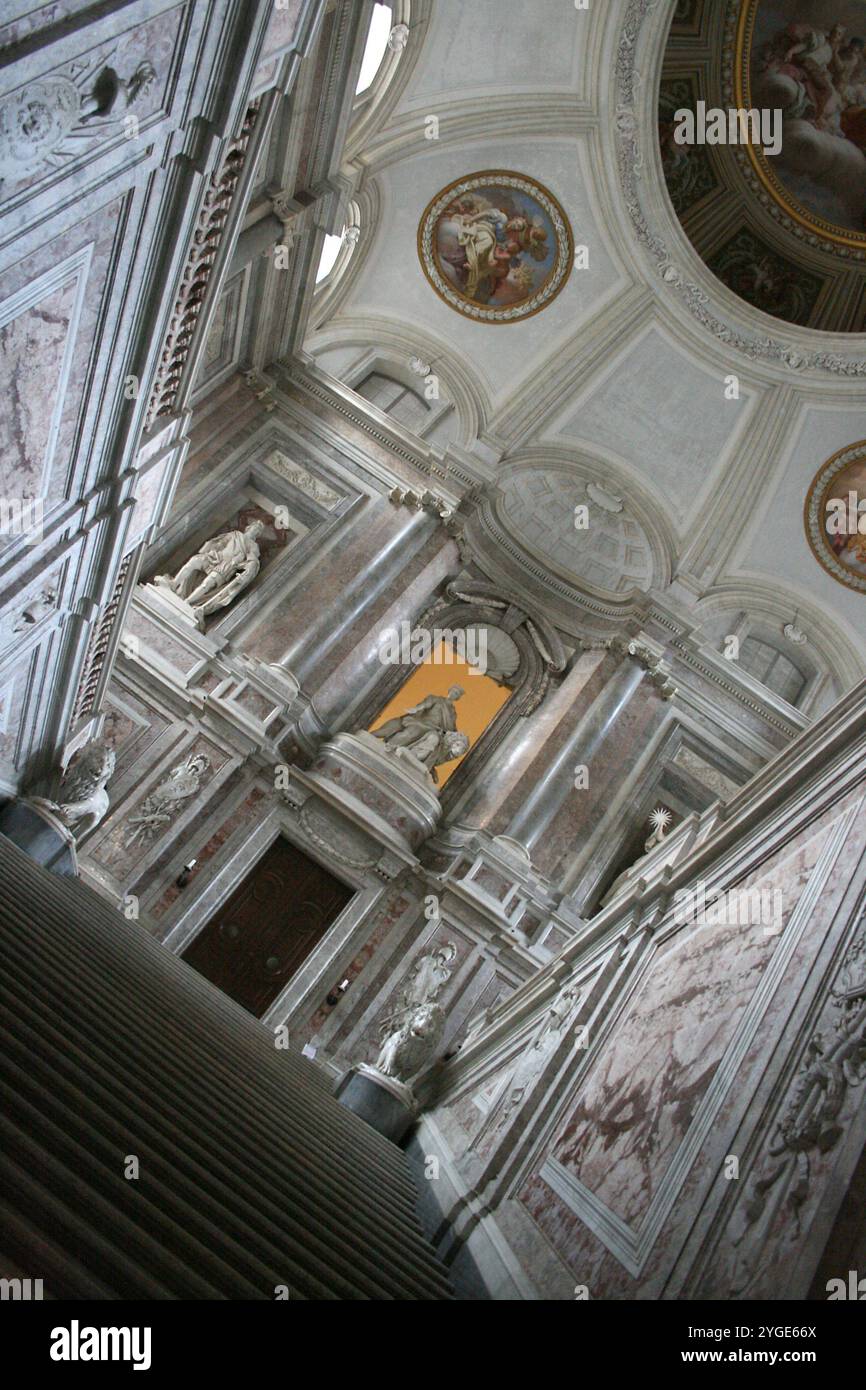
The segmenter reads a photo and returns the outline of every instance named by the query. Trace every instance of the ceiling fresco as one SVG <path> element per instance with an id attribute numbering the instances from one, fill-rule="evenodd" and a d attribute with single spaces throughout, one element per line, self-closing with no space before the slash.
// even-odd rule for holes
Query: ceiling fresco
<path id="1" fill-rule="evenodd" d="M 807 536 L 812 552 L 823 568 L 842 584 L 866 594 L 866 440 L 838 452 L 822 466 L 810 488 L 805 504 L 805 521 Z"/>
<path id="2" fill-rule="evenodd" d="M 485 322 L 502 323 L 526 317 L 543 309 L 562 289 L 571 270 L 574 255 L 571 228 L 557 200 L 545 187 L 525 175 L 491 170 L 459 179 L 437 194 L 424 213 L 419 230 L 418 249 L 424 271 L 437 294 L 458 311 Z"/>
<path id="3" fill-rule="evenodd" d="M 770 316 L 797 325 L 835 332 L 862 332 L 866 323 L 866 91 L 866 9 L 860 0 L 727 0 L 726 6 L 679 7 L 673 17 L 660 81 L 658 114 L 661 161 L 670 199 L 689 239 L 718 279 L 739 297 Z M 678 111 L 764 111 L 778 123 L 778 154 L 748 140 L 679 144 L 675 136 Z"/>
<path id="4" fill-rule="evenodd" d="M 778 159 L 767 158 L 758 148 L 748 147 L 756 169 L 771 197 L 807 229 L 846 245 L 866 247 L 866 14 L 861 0 L 744 0 L 740 10 L 735 91 L 738 106 L 778 109 L 783 112 L 783 147 Z"/>

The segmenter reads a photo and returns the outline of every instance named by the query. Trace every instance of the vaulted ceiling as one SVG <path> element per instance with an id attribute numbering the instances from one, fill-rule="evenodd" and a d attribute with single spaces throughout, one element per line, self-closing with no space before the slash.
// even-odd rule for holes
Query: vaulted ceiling
<path id="1" fill-rule="evenodd" d="M 469 459 L 492 493 L 490 516 L 529 569 L 591 594 L 666 593 L 708 631 L 724 632 L 744 611 L 780 636 L 791 621 L 842 686 L 864 671 L 864 594 L 837 581 L 814 558 L 803 526 L 804 499 L 819 467 L 837 451 L 866 438 L 866 337 L 793 325 L 748 304 L 713 274 L 683 230 L 666 186 L 658 137 L 659 96 L 671 23 L 705 43 L 698 1 L 647 6 L 642 0 L 614 0 L 582 10 L 566 4 L 541 7 L 518 0 L 414 0 L 398 11 L 409 20 L 408 44 L 383 85 L 361 102 L 342 171 L 348 220 L 357 218 L 361 233 L 354 251 L 318 290 L 305 346 L 323 371 L 362 391 L 369 372 L 412 382 L 406 366 L 414 355 L 430 366 L 453 409 L 438 415 L 426 438 L 444 460 Z M 560 293 L 533 316 L 502 324 L 473 321 L 434 292 L 416 249 L 419 225 L 430 200 L 457 179 L 493 169 L 537 179 L 561 205 L 589 265 L 574 269 Z M 583 504 L 602 522 L 585 544 L 573 526 L 574 508 Z M 592 481 L 606 490 L 607 504 L 592 499 Z"/>

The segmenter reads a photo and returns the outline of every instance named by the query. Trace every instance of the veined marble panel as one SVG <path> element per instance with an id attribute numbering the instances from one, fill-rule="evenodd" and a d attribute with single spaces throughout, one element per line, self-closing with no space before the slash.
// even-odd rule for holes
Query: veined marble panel
<path id="1" fill-rule="evenodd" d="M 581 1085 L 579 1100 L 522 1196 L 528 1210 L 565 1259 L 591 1279 L 594 1297 L 623 1287 L 623 1269 L 634 1279 L 648 1266 L 657 1270 L 675 1244 L 673 1228 L 694 1218 L 687 1211 L 680 1222 L 678 1203 L 695 1175 L 700 1156 L 711 1141 L 717 1154 L 720 1135 L 730 1123 L 730 1108 L 751 1093 L 780 1027 L 798 996 L 850 868 L 848 844 L 860 807 L 851 798 L 807 831 L 793 849 L 784 850 L 744 880 L 724 887 L 779 890 L 782 894 L 782 932 L 768 934 L 762 926 L 710 925 L 683 927 L 659 953 Z"/>
<path id="2" fill-rule="evenodd" d="M 577 1105 L 552 1152 L 557 1161 L 628 1225 L 638 1225 L 694 1118 L 695 1113 L 782 936 L 767 933 L 762 926 L 736 924 L 699 926 L 679 936 L 654 959 L 649 975 L 598 1058 Z M 786 922 L 805 889 L 826 840 L 827 830 L 800 847 L 786 866 L 783 909 Z M 749 883 L 748 887 L 777 887 L 777 874 Z"/>
<path id="3" fill-rule="evenodd" d="M 0 392 L 6 404 L 7 425 L 0 463 L 0 490 L 4 497 L 44 498 L 60 433 L 64 402 L 69 383 L 91 250 L 88 246 L 33 281 L 0 304 Z"/>
<path id="4" fill-rule="evenodd" d="M 0 497 L 40 496 L 50 503 L 67 495 L 76 439 L 90 383 L 100 317 L 109 283 L 109 270 L 124 199 L 115 200 L 0 275 L 0 389 L 10 423 L 0 446 Z"/>

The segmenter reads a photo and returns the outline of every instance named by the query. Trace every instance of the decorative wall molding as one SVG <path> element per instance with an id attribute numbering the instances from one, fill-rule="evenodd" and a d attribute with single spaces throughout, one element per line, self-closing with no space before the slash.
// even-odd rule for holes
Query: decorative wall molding
<path id="1" fill-rule="evenodd" d="M 155 377 L 144 427 L 148 430 L 161 417 L 172 413 L 175 407 L 186 361 L 189 354 L 219 245 L 245 161 L 247 150 L 262 100 L 260 96 L 248 105 L 239 134 L 229 141 L 219 169 L 209 177 L 162 353 Z"/>
<path id="2" fill-rule="evenodd" d="M 121 608 L 136 552 L 130 552 L 122 561 L 112 593 L 93 628 L 87 648 L 71 717 L 70 729 L 73 733 L 82 720 L 94 710 L 107 672 L 106 665 L 115 635 L 115 623 Z"/>

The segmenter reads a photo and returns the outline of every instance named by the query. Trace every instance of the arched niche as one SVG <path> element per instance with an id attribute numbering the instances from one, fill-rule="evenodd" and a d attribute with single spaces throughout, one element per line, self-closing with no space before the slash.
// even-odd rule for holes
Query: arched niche
<path id="1" fill-rule="evenodd" d="M 415 638 L 424 633 L 431 648 L 436 642 L 436 633 L 487 629 L 488 675 L 510 690 L 509 697 L 470 748 L 442 789 L 441 802 L 446 813 L 487 765 L 518 719 L 531 715 L 544 698 L 553 676 L 565 669 L 566 656 L 557 633 L 545 618 L 526 606 L 520 598 L 484 581 L 465 578 L 450 582 L 443 596 L 430 606 L 410 628 Z M 382 674 L 355 718 L 360 727 L 369 728 L 424 662 L 385 666 Z"/>

